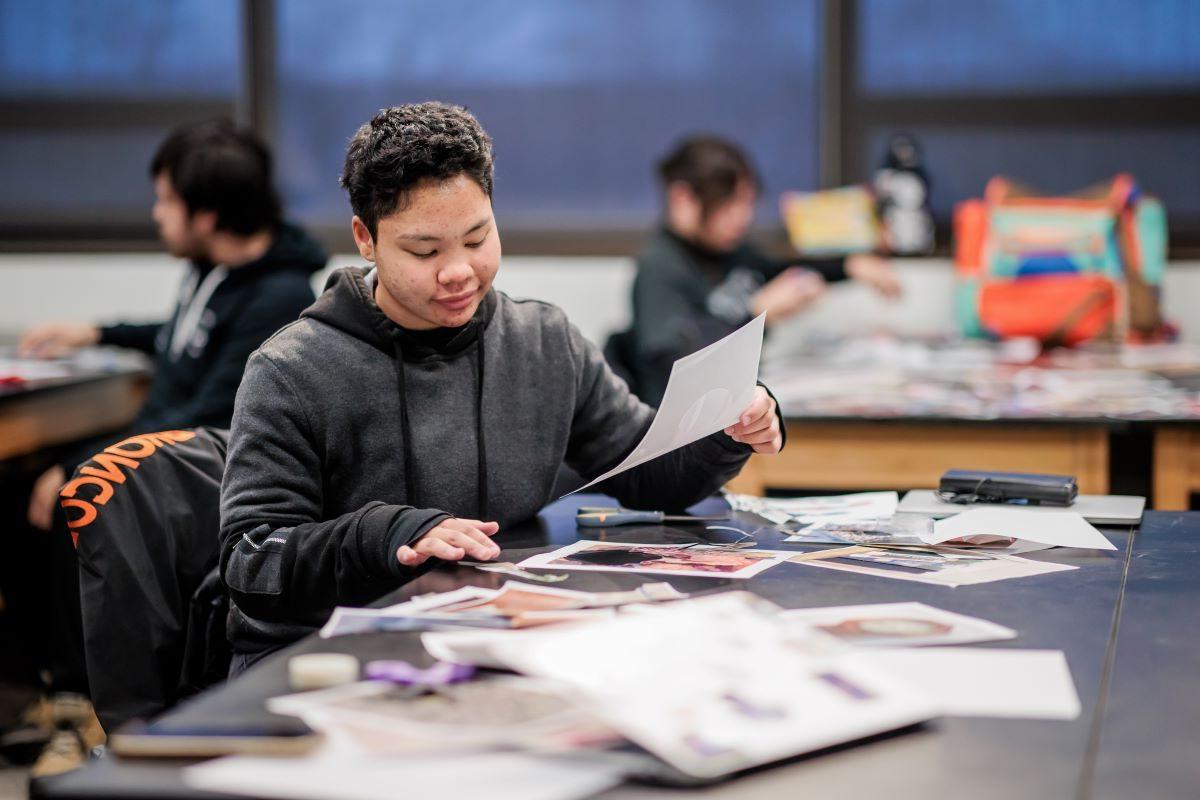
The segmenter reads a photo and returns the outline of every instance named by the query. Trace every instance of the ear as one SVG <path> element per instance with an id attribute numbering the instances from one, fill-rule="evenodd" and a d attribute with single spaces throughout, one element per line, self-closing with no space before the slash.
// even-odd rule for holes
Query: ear
<path id="1" fill-rule="evenodd" d="M 358 250 L 362 258 L 367 261 L 372 263 L 376 263 L 375 250 L 375 244 L 372 235 L 363 221 L 356 214 L 352 219 L 352 233 Z"/>
<path id="2" fill-rule="evenodd" d="M 215 233 L 218 214 L 214 211 L 202 210 L 192 214 L 190 218 L 190 223 L 193 233 L 200 236 L 207 237 Z"/>

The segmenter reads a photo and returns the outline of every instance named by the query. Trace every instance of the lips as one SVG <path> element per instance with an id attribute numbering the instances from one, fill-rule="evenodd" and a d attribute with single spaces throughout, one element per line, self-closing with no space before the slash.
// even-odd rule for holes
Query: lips
<path id="1" fill-rule="evenodd" d="M 435 298 L 434 302 L 449 310 L 456 311 L 462 310 L 470 306 L 475 297 L 476 293 L 472 291 L 444 298 Z"/>

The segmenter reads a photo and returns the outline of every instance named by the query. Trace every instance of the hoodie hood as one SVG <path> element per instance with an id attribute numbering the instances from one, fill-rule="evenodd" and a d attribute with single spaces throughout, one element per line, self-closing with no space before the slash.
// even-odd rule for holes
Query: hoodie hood
<path id="1" fill-rule="evenodd" d="M 450 359 L 465 351 L 478 340 L 493 316 L 497 302 L 494 290 L 489 290 L 472 318 L 447 341 L 436 347 L 410 334 L 385 315 L 374 299 L 373 267 L 345 267 L 331 274 L 321 295 L 301 316 L 319 321 L 392 356 L 400 349 L 406 362 L 417 362 Z"/>
<path id="2" fill-rule="evenodd" d="M 328 261 L 328 255 L 322 246 L 304 230 L 290 223 L 282 223 L 272 244 L 260 258 L 254 261 L 230 270 L 226 281 L 249 280 L 252 276 L 257 277 L 266 272 L 281 271 L 292 271 L 308 276 L 324 268 Z M 205 265 L 198 265 L 203 271 Z"/>

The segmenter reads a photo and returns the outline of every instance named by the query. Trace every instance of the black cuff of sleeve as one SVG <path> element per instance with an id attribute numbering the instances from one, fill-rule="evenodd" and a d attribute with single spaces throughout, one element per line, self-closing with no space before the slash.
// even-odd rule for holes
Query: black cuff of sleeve
<path id="1" fill-rule="evenodd" d="M 409 574 L 409 569 L 400 564 L 396 557 L 396 552 L 400 547 L 411 544 L 443 520 L 451 518 L 452 514 L 436 509 L 421 509 L 390 506 L 382 507 L 391 510 L 391 514 L 378 514 L 379 519 L 386 522 L 387 526 L 380 538 L 383 551 L 383 562 L 389 575 L 396 576 Z M 377 512 L 372 512 L 364 520 L 365 524 Z M 374 519 L 371 524 L 377 524 Z"/>
<path id="2" fill-rule="evenodd" d="M 757 385 L 762 387 L 775 402 L 776 406 L 776 414 L 779 422 L 781 434 L 781 442 L 780 453 L 786 447 L 787 439 L 787 428 L 785 418 L 778 400 L 770 389 L 765 383 L 758 381 Z"/>

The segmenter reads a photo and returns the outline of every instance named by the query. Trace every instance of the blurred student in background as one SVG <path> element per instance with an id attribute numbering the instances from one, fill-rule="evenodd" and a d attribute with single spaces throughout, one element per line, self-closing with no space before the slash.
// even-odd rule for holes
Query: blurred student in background
<path id="1" fill-rule="evenodd" d="M 865 283 L 889 298 L 900 295 L 900 284 L 888 261 L 868 254 L 814 261 L 772 259 L 746 240 L 762 185 L 746 154 L 733 143 L 716 137 L 704 136 L 685 139 L 657 165 L 663 191 L 664 219 L 639 256 L 633 292 L 633 328 L 610 339 L 606 354 L 625 368 L 640 399 L 654 406 L 661 401 L 673 361 L 725 336 L 760 313 L 766 313 L 768 326 L 794 315 L 819 299 L 827 283 L 848 278 Z"/>
<path id="2" fill-rule="evenodd" d="M 255 136 L 222 120 L 185 127 L 173 132 L 160 146 L 149 167 L 156 197 L 151 215 L 168 252 L 191 262 L 172 314 L 165 323 L 100 325 L 62 322 L 37 325 L 24 333 L 18 348 L 25 357 L 59 357 L 77 348 L 101 344 L 138 349 L 155 357 L 154 377 L 145 403 L 130 429 L 73 447 L 36 481 L 28 511 L 30 524 L 48 530 L 58 490 L 76 464 L 107 444 L 137 433 L 204 425 L 229 427 L 234 400 L 248 356 L 274 332 L 297 317 L 314 299 L 309 277 L 324 266 L 328 257 L 319 244 L 302 230 L 282 221 L 279 201 L 273 185 L 270 152 Z"/>

